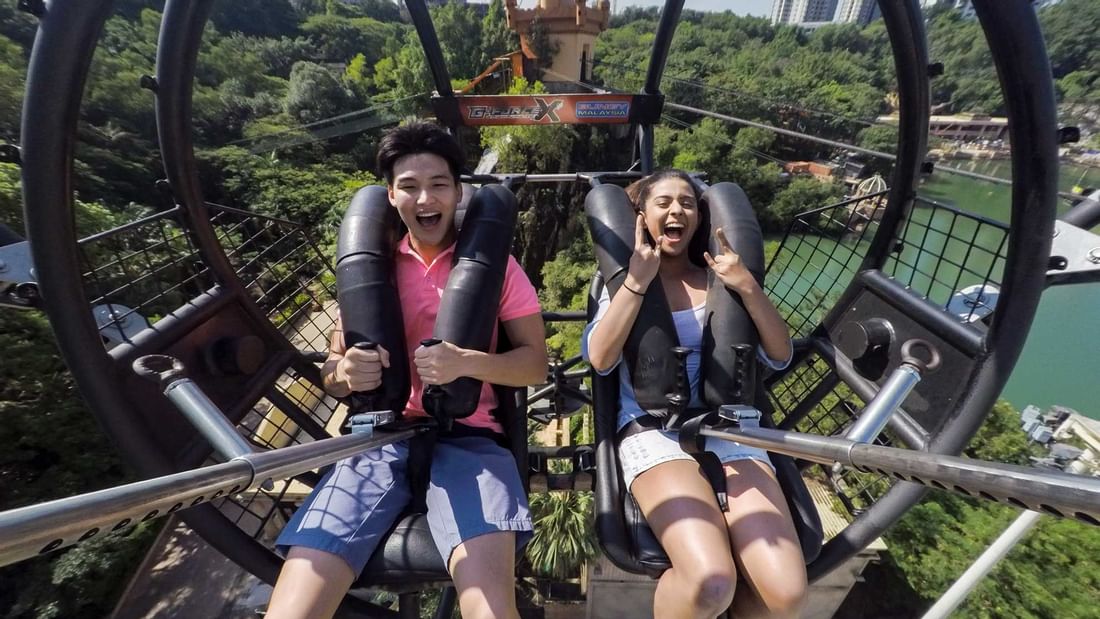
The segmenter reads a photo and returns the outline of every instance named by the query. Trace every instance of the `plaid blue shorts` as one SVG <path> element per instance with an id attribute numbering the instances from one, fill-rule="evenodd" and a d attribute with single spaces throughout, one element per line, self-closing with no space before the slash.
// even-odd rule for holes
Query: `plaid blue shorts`
<path id="1" fill-rule="evenodd" d="M 373 450 L 337 463 L 296 512 L 277 540 L 277 550 L 284 554 L 292 546 L 302 546 L 335 554 L 344 559 L 358 576 L 376 548 L 410 502 L 411 494 L 407 478 L 408 444 L 403 441 Z M 484 534 L 501 531 L 516 531 L 517 552 L 531 538 L 533 529 L 526 497 L 513 455 L 492 440 L 484 437 L 447 437 L 437 440 L 432 460 L 431 477 L 426 496 L 427 519 L 432 536 L 446 566 L 454 549 L 462 542 Z"/>

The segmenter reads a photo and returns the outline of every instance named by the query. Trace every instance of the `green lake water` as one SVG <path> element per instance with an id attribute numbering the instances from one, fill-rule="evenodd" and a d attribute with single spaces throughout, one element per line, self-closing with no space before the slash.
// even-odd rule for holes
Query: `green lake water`
<path id="1" fill-rule="evenodd" d="M 1100 419 L 1100 284 L 1077 284 L 1048 288 L 1044 293 L 1024 350 L 1002 395 L 1019 409 L 1032 403 L 1043 408 L 1056 404 L 1068 406 L 1094 419 Z M 1008 222 L 1010 205 L 1010 187 L 992 184 L 955 175 L 939 173 L 921 185 L 920 195 L 954 205 L 959 208 L 1001 221 Z M 1068 192 L 1076 183 L 1086 187 L 1100 187 L 1100 170 L 1063 165 L 1060 176 L 1060 189 Z M 1011 173 L 1009 162 L 1002 161 L 966 162 L 952 161 L 951 166 L 1007 179 Z M 1059 213 L 1068 210 L 1069 202 L 1059 200 Z"/>
<path id="2" fill-rule="evenodd" d="M 1048 288 L 1044 294 L 1024 350 L 1002 396 L 1019 409 L 1031 403 L 1044 408 L 1054 404 L 1069 406 L 1090 417 L 1100 419 L 1100 372 L 1096 371 L 1100 355 L 1100 284 L 1080 284 Z M 1004 262 L 994 257 L 1004 235 L 998 227 L 954 216 L 949 210 L 918 207 L 904 236 L 906 247 L 884 269 L 943 307 L 956 290 L 982 282 L 989 271 L 999 281 Z M 861 249 L 851 240 L 834 241 L 817 235 L 793 236 L 781 256 L 796 251 L 799 257 L 769 273 L 769 287 L 773 295 L 789 299 L 800 308 L 779 306 L 782 313 L 796 312 L 788 318 L 797 331 L 800 312 L 812 313 L 805 318 L 809 324 L 815 323 L 834 301 L 825 292 L 848 281 L 857 266 Z M 1008 222 L 1010 207 L 1010 187 L 940 172 L 921 184 L 918 195 L 995 221 Z M 1100 170 L 1066 166 L 1062 167 L 1061 188 L 1066 191 L 1076 184 L 1100 188 Z M 1003 178 L 1010 176 L 1008 161 L 952 162 L 948 165 Z M 1068 209 L 1068 202 L 1060 201 L 1060 212 Z M 955 266 L 966 263 L 966 270 Z"/>

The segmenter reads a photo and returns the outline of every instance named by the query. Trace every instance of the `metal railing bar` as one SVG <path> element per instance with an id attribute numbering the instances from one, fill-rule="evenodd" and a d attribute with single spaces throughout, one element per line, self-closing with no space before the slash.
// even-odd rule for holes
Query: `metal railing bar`
<path id="1" fill-rule="evenodd" d="M 261 486 L 266 480 L 289 478 L 376 447 L 413 437 L 419 429 L 406 429 L 392 432 L 377 431 L 374 435 L 353 434 L 239 457 L 228 462 L 11 510 L 0 513 L 0 567 L 90 539 L 102 533 L 121 529 L 129 525 Z"/>

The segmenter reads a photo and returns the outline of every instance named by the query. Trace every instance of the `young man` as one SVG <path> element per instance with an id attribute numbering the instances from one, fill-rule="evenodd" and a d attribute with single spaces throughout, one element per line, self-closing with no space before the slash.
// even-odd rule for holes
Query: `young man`
<path id="1" fill-rule="evenodd" d="M 504 433 L 490 413 L 497 403 L 490 385 L 525 386 L 543 381 L 546 369 L 545 333 L 536 293 L 517 262 L 510 256 L 497 315 L 514 347 L 501 354 L 465 350 L 447 342 L 424 349 L 417 343 L 431 336 L 440 301 L 450 270 L 456 236 L 453 221 L 462 190 L 458 177 L 463 158 L 460 145 L 439 126 L 419 122 L 392 130 L 381 142 L 377 160 L 388 187 L 389 199 L 410 232 L 399 244 L 394 266 L 410 360 L 412 387 L 405 415 L 425 415 L 421 400 L 424 385 L 445 384 L 465 375 L 484 381 L 476 413 L 455 423 Z M 457 588 L 463 618 L 517 618 L 513 571 L 517 549 L 530 539 L 532 528 L 527 502 L 512 454 L 488 437 L 441 437 L 435 445 L 426 502 L 431 533 Z M 396 443 L 340 462 L 322 481 L 284 529 L 277 543 L 288 556 L 272 594 L 267 618 L 331 617 L 378 544 L 411 499 L 407 475 L 408 444 Z M 346 350 L 339 324 L 330 342 L 330 354 L 321 371 L 326 391 L 337 397 L 377 388 L 390 354 L 380 346 L 376 351 Z"/>

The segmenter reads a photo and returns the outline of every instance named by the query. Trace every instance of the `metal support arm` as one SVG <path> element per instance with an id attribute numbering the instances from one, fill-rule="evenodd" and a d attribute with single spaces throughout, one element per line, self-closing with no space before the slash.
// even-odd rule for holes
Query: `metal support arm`
<path id="1" fill-rule="evenodd" d="M 119 530 L 132 524 L 256 488 L 267 479 L 284 479 L 390 443 L 412 438 L 420 429 L 409 429 L 396 432 L 376 431 L 373 436 L 355 434 L 259 453 L 243 455 L 228 462 L 21 508 L 0 513 L 0 567 L 90 539 L 104 532 Z"/>
<path id="2" fill-rule="evenodd" d="M 726 440 L 828 465 L 837 462 L 869 472 L 875 472 L 902 480 L 1064 517 L 1070 517 L 1094 525 L 1100 525 L 1100 479 L 1013 465 L 862 443 L 840 438 L 762 428 L 743 428 L 735 430 L 704 428 L 699 434 Z"/>

